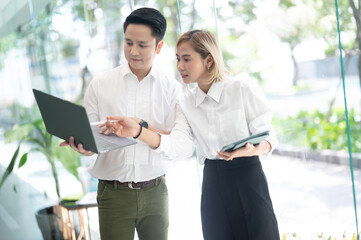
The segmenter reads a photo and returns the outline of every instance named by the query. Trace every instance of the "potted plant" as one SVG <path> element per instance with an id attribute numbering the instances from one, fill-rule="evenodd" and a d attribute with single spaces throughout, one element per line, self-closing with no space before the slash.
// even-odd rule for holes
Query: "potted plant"
<path id="1" fill-rule="evenodd" d="M 13 128 L 5 132 L 5 143 L 18 142 L 18 145 L 5 171 L 0 180 L 0 189 L 14 169 L 23 167 L 30 164 L 31 160 L 29 153 L 34 152 L 39 152 L 43 154 L 50 165 L 58 199 L 58 204 L 61 199 L 60 189 L 57 169 L 56 166 L 56 161 L 59 161 L 64 167 L 68 171 L 79 181 L 79 178 L 77 168 L 81 166 L 80 155 L 68 147 L 62 148 L 59 145 L 60 141 L 61 140 L 48 133 L 37 109 L 35 120 L 28 120 L 21 124 L 14 125 Z M 38 224 L 45 239 L 52 238 L 58 239 L 63 237 L 62 228 L 59 224 L 59 217 L 54 211 L 56 212 L 57 207 L 47 207 L 49 208 L 39 210 L 36 215 Z M 21 146 L 25 143 L 29 145 L 30 149 L 24 153 L 19 157 Z M 51 237 L 47 237 L 43 234 L 49 235 L 50 233 Z M 14 191 L 16 191 L 16 186 L 14 186 Z M 42 229 L 42 227 L 48 228 L 50 229 Z M 47 216 L 43 217 L 44 213 Z M 54 220 L 48 220 L 49 218 Z"/>

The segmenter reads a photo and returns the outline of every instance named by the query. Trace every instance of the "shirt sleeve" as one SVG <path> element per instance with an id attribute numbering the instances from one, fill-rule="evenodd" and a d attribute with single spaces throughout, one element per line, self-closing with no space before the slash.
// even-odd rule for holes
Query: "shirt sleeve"
<path id="1" fill-rule="evenodd" d="M 155 151 L 162 154 L 166 157 L 172 159 L 181 159 L 190 157 L 193 155 L 195 147 L 193 140 L 193 135 L 189 124 L 183 112 L 178 103 L 176 106 L 176 113 L 175 124 L 169 135 L 161 134 L 161 142 L 159 147 Z"/>
<path id="2" fill-rule="evenodd" d="M 83 104 L 83 105 L 87 112 L 88 117 L 90 122 L 93 122 L 100 121 L 98 112 L 98 102 L 96 88 L 97 83 L 96 79 L 93 79 L 90 83 L 85 93 Z"/>
<path id="3" fill-rule="evenodd" d="M 270 152 L 265 155 L 270 155 L 276 147 L 278 147 L 279 143 L 277 139 L 275 130 L 271 123 L 272 119 L 273 112 L 270 106 L 259 85 L 253 82 L 247 82 L 249 83 L 245 89 L 244 93 L 242 94 L 244 97 L 243 101 L 246 103 L 245 106 L 246 113 L 249 129 L 252 135 L 258 133 L 268 130 L 271 131 L 269 135 L 265 140 L 269 142 L 271 146 Z"/>

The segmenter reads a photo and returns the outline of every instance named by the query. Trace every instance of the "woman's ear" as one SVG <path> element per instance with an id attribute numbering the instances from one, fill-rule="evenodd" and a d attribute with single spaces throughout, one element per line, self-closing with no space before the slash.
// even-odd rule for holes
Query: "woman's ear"
<path id="1" fill-rule="evenodd" d="M 162 40 L 158 42 L 156 50 L 156 53 L 159 54 L 161 50 L 164 43 L 164 41 Z"/>
<path id="2" fill-rule="evenodd" d="M 210 69 L 214 62 L 213 56 L 210 54 L 208 54 L 207 58 L 206 56 L 206 61 L 207 69 Z"/>

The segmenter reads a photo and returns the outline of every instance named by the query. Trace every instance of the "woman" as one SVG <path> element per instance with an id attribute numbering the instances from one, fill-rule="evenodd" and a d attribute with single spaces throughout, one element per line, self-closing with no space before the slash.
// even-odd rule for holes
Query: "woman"
<path id="1" fill-rule="evenodd" d="M 203 178 L 201 205 L 202 226 L 204 239 L 209 240 L 247 239 L 278 240 L 279 236 L 277 222 L 272 205 L 265 176 L 258 156 L 269 154 L 278 144 L 271 122 L 272 113 L 264 96 L 257 85 L 249 81 L 229 79 L 225 70 L 220 49 L 214 36 L 210 32 L 201 30 L 193 30 L 182 35 L 178 41 L 176 46 L 177 66 L 184 83 L 197 83 L 196 87 L 186 92 L 179 105 L 185 118 L 182 124 L 176 125 L 169 136 L 161 135 L 144 128 L 132 119 L 121 117 L 109 117 L 108 120 L 118 120 L 117 124 L 107 121 L 106 127 L 101 130 L 107 134 L 114 131 L 118 136 L 136 137 L 167 155 L 176 152 L 173 156 L 180 156 L 183 151 L 180 138 L 191 132 L 195 140 L 201 164 L 205 164 Z M 223 146 L 264 131 L 270 131 L 269 136 L 257 145 L 248 144 L 232 152 L 219 152 Z"/>

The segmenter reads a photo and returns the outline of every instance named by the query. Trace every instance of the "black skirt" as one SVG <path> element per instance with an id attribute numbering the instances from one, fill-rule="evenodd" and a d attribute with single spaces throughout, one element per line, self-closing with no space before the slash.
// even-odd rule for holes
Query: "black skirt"
<path id="1" fill-rule="evenodd" d="M 231 161 L 219 160 L 205 160 L 202 190 L 201 207 L 202 227 L 204 240 L 280 240 L 277 221 L 274 212 L 266 178 L 263 171 L 261 163 L 257 155 L 252 157 L 246 157 L 236 158 Z"/>

